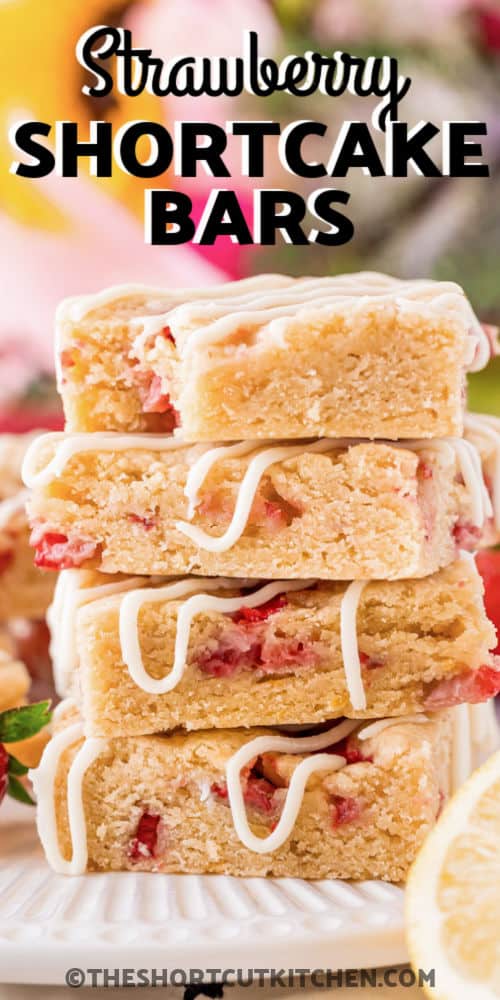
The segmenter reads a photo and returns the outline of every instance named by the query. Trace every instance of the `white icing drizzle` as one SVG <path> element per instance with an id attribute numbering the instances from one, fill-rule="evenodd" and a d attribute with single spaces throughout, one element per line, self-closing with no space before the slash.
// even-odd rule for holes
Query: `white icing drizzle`
<path id="1" fill-rule="evenodd" d="M 67 782 L 67 798 L 69 829 L 72 846 L 72 860 L 66 860 L 62 855 L 59 844 L 55 803 L 55 784 L 60 757 L 66 749 L 81 739 L 83 732 L 82 723 L 77 723 L 54 735 L 45 748 L 38 769 L 29 772 L 37 798 L 37 824 L 38 832 L 48 860 L 55 871 L 61 874 L 76 875 L 85 872 L 88 859 L 86 825 L 83 801 L 83 782 L 86 771 L 106 748 L 108 744 L 102 739 L 92 738 L 85 740 L 75 756 L 68 773 Z"/>
<path id="2" fill-rule="evenodd" d="M 273 326 L 277 323 L 282 328 L 282 321 L 299 315 L 310 307 L 315 312 L 334 308 L 347 302 L 355 310 L 365 308 L 376 302 L 392 301 L 403 310 L 416 301 L 441 313 L 448 311 L 459 314 L 470 335 L 469 351 L 465 360 L 469 370 L 476 371 L 485 366 L 491 356 L 489 340 L 460 287 L 454 283 L 423 280 L 406 281 L 371 272 L 323 278 L 299 279 L 287 287 L 268 294 L 257 293 L 253 300 L 246 296 L 245 308 L 233 308 L 239 304 L 230 298 L 220 304 L 216 301 L 206 308 L 207 316 L 203 320 L 203 305 L 184 303 L 172 311 L 168 321 L 175 335 L 178 326 L 182 330 L 187 328 L 188 336 L 178 348 L 181 356 L 201 347 L 208 347 L 231 335 L 240 327 L 266 327 L 266 339 L 273 335 Z M 195 326 L 188 329 L 194 319 Z"/>
<path id="3" fill-rule="evenodd" d="M 340 612 L 340 638 L 342 655 L 347 687 L 352 707 L 357 711 L 366 709 L 366 696 L 363 684 L 357 634 L 357 614 L 359 603 L 362 593 L 368 582 L 363 580 L 350 583 L 342 598 Z"/>
<path id="4" fill-rule="evenodd" d="M 181 448 L 184 444 L 181 438 L 173 438 L 158 434 L 123 434 L 119 432 L 100 432 L 68 434 L 61 432 L 51 432 L 35 439 L 29 447 L 25 455 L 22 468 L 22 477 L 26 487 L 47 486 L 53 479 L 59 477 L 67 464 L 76 454 L 94 452 L 107 452 L 137 450 L 165 452 Z M 38 469 L 41 456 L 47 445 L 56 445 L 54 455 L 45 467 Z"/>
<path id="5" fill-rule="evenodd" d="M 357 735 L 358 739 L 365 740 L 376 736 L 386 729 L 401 724 L 411 723 L 414 724 L 421 724 L 429 722 L 428 717 L 424 714 L 418 713 L 416 714 L 389 718 L 370 723 L 362 728 Z"/>
<path id="6" fill-rule="evenodd" d="M 27 500 L 29 496 L 29 490 L 21 490 L 13 496 L 7 498 L 0 502 L 0 530 L 7 527 L 13 516 L 24 509 Z"/>
<path id="7" fill-rule="evenodd" d="M 477 450 L 469 441 L 458 439 L 451 439 L 452 446 L 454 447 L 465 484 L 470 493 L 472 508 L 472 521 L 475 526 L 480 527 L 493 515 L 491 500 L 484 481 L 483 472 L 480 457 Z"/>
<path id="8" fill-rule="evenodd" d="M 71 697 L 66 697 L 58 703 L 58 704 L 52 711 L 51 723 L 53 727 L 55 722 L 59 721 L 66 712 L 77 708 L 75 700 Z"/>
<path id="9" fill-rule="evenodd" d="M 70 297 L 62 301 L 58 309 L 56 317 L 58 321 L 68 320 L 78 322 L 95 309 L 107 306 L 117 301 L 137 296 L 147 297 L 152 300 L 171 299 L 173 305 L 187 300 L 231 298 L 236 293 L 258 291 L 267 287 L 282 287 L 296 280 L 286 276 L 273 273 L 266 273 L 218 285 L 209 285 L 202 287 L 189 287 L 176 290 L 138 284 L 127 284 L 112 286 L 96 293 Z M 167 315 L 170 310 L 161 315 Z"/>
<path id="10" fill-rule="evenodd" d="M 488 443 L 493 443 L 494 447 L 494 455 L 492 485 L 494 517 L 495 525 L 496 529 L 500 531 L 500 419 L 482 414 L 470 413 L 466 413 L 464 419 L 465 429 L 481 438 Z"/>
<path id="11" fill-rule="evenodd" d="M 63 390 L 63 375 L 61 363 L 61 353 L 65 345 L 63 335 L 64 323 L 79 324 L 93 311 L 113 304 L 118 301 L 136 296 L 140 296 L 150 300 L 150 308 L 154 309 L 157 315 L 141 318 L 131 317 L 129 321 L 131 326 L 146 321 L 151 324 L 149 332 L 158 332 L 165 326 L 170 310 L 177 305 L 187 300 L 221 298 L 245 290 L 249 293 L 270 287 L 280 287 L 291 283 L 293 279 L 278 274 L 264 274 L 221 285 L 173 290 L 133 284 L 128 284 L 113 286 L 93 294 L 69 297 L 62 301 L 56 310 L 55 339 L 55 367 L 58 391 Z M 170 303 L 165 312 L 165 299 Z"/>
<path id="12" fill-rule="evenodd" d="M 265 753 L 279 751 L 290 754 L 310 753 L 328 747 L 349 735 L 359 725 L 359 721 L 345 720 L 325 732 L 313 736 L 296 738 L 273 735 L 260 736 L 243 745 L 226 763 L 226 777 L 229 802 L 236 834 L 245 847 L 260 854 L 276 850 L 283 845 L 292 832 L 300 809 L 307 780 L 316 771 L 335 771 L 345 766 L 345 757 L 333 754 L 316 754 L 301 761 L 294 770 L 287 792 L 280 818 L 274 830 L 267 836 L 263 838 L 256 836 L 250 828 L 247 818 L 240 777 L 241 771 L 255 757 Z"/>
<path id="13" fill-rule="evenodd" d="M 323 439 L 312 443 L 273 447 L 258 452 L 250 461 L 238 491 L 235 507 L 230 525 L 222 536 L 211 536 L 198 526 L 192 525 L 184 521 L 176 521 L 176 528 L 189 538 L 196 544 L 207 551 L 220 553 L 226 551 L 234 545 L 245 529 L 253 502 L 262 476 L 270 466 L 307 452 L 322 453 L 339 448 L 338 440 Z M 196 490 L 200 486 L 214 462 L 223 457 L 234 455 L 236 446 L 232 445 L 226 448 L 217 448 L 206 454 L 190 469 L 191 483 L 188 497 L 190 510 L 194 509 L 197 497 Z M 256 446 L 246 442 L 243 447 L 249 451 Z M 203 463 L 201 476 L 199 472 L 199 463 Z"/>
<path id="14" fill-rule="evenodd" d="M 47 612 L 47 622 L 51 635 L 50 648 L 56 692 L 62 697 L 67 696 L 78 662 L 76 635 L 76 615 L 79 607 L 98 599 L 145 585 L 147 579 L 139 577 L 132 577 L 111 583 L 88 587 L 83 586 L 87 571 L 74 569 L 60 571 L 54 592 L 52 603 Z"/>
<path id="15" fill-rule="evenodd" d="M 221 553 L 232 547 L 242 535 L 262 476 L 271 465 L 307 452 L 321 453 L 348 448 L 361 443 L 358 439 L 321 439 L 315 442 L 275 446 L 261 450 L 262 445 L 255 442 L 239 442 L 229 446 L 205 447 L 189 469 L 185 490 L 188 501 L 188 517 L 194 516 L 199 490 L 210 470 L 217 461 L 236 456 L 243 456 L 258 448 L 257 454 L 252 457 L 240 485 L 231 522 L 226 531 L 220 536 L 211 536 L 200 527 L 181 520 L 176 522 L 177 529 L 205 551 Z M 66 465 L 74 455 L 83 452 L 138 450 L 166 452 L 186 447 L 181 437 L 170 437 L 152 434 L 122 434 L 118 432 L 101 432 L 73 434 L 54 432 L 36 438 L 26 452 L 22 473 L 27 487 L 48 485 L 52 479 L 61 475 Z M 481 464 L 477 450 L 471 442 L 455 438 L 447 438 L 425 441 L 379 442 L 387 446 L 417 451 L 433 450 L 441 453 L 453 447 L 466 487 L 470 492 L 473 524 L 479 527 L 493 514 L 491 501 L 483 479 Z M 40 456 L 47 444 L 56 445 L 55 453 L 46 466 L 39 470 Z"/>
<path id="16" fill-rule="evenodd" d="M 220 446 L 212 448 L 207 448 L 197 461 L 191 466 L 187 478 L 184 493 L 188 500 L 188 510 L 187 516 L 190 521 L 194 516 L 198 500 L 198 494 L 201 487 L 211 469 L 217 461 L 233 457 L 241 457 L 259 448 L 259 441 L 246 441 L 227 446 Z"/>
<path id="17" fill-rule="evenodd" d="M 257 591 L 244 597 L 224 598 L 198 591 L 208 586 L 230 589 L 238 585 L 238 580 L 206 578 L 193 579 L 176 582 L 165 587 L 129 593 L 123 599 L 120 606 L 119 629 L 122 657 L 130 675 L 139 688 L 151 694 L 162 695 L 174 689 L 182 678 L 185 668 L 192 620 L 197 614 L 216 611 L 227 614 L 237 612 L 241 607 L 256 608 L 282 593 L 302 590 L 311 585 L 311 581 L 275 582 L 266 585 Z M 197 592 L 184 602 L 178 611 L 174 658 L 171 670 L 164 678 L 156 679 L 148 675 L 143 663 L 139 639 L 138 618 L 140 609 L 145 602 L 152 603 L 184 597 L 193 591 Z"/>

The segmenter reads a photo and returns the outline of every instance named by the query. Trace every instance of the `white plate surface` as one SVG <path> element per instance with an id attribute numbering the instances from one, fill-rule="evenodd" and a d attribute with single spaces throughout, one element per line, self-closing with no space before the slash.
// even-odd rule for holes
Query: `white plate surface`
<path id="1" fill-rule="evenodd" d="M 398 964 L 408 960 L 403 935 L 402 890 L 380 882 L 347 883 L 339 881 L 307 882 L 289 879 L 238 879 L 222 876 L 178 876 L 137 873 L 93 874 L 71 878 L 54 875 L 47 866 L 37 841 L 32 810 L 10 803 L 2 808 L 0 823 L 0 983 L 61 984 L 65 971 L 70 967 L 201 969 L 218 968 L 356 968 Z"/>

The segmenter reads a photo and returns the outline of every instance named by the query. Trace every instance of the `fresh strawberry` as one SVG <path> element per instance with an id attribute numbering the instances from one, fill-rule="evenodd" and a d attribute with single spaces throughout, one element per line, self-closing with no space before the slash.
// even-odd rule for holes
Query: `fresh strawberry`
<path id="1" fill-rule="evenodd" d="M 273 812 L 274 808 L 273 798 L 276 788 L 271 782 L 254 771 L 255 764 L 253 768 L 246 768 L 242 773 L 241 777 L 244 801 L 247 807 L 261 813 L 266 814 Z M 211 793 L 222 802 L 228 805 L 228 793 L 227 786 L 225 782 L 212 782 Z"/>
<path id="2" fill-rule="evenodd" d="M 60 364 L 63 369 L 67 369 L 75 366 L 76 362 L 73 352 L 69 348 L 65 348 L 67 349 L 62 350 L 59 356 Z"/>
<path id="3" fill-rule="evenodd" d="M 254 608 L 244 606 L 232 615 L 232 620 L 236 623 L 254 624 L 265 621 L 271 615 L 275 614 L 288 604 L 286 596 L 283 594 L 276 596 L 265 603 Z"/>
<path id="4" fill-rule="evenodd" d="M 130 842 L 128 850 L 128 856 L 130 860 L 136 861 L 154 858 L 157 847 L 158 829 L 161 817 L 147 812 L 144 812 L 140 818 L 135 836 Z"/>
<path id="5" fill-rule="evenodd" d="M 243 796 L 246 805 L 250 808 L 262 813 L 268 814 L 272 812 L 274 808 L 273 797 L 276 790 L 275 786 L 265 778 L 255 777 L 252 773 L 246 778 Z"/>
<path id="6" fill-rule="evenodd" d="M 424 703 L 425 708 L 434 711 L 455 706 L 464 703 L 475 704 L 485 702 L 500 692 L 500 670 L 487 666 L 483 666 L 475 671 L 467 671 L 456 676 L 440 681 L 430 692 L 427 696 Z"/>
<path id="7" fill-rule="evenodd" d="M 485 589 L 485 605 L 488 616 L 495 626 L 497 630 L 497 636 L 498 642 L 495 652 L 500 654 L 500 549 L 492 549 L 478 552 L 476 558 L 476 565 L 482 577 Z"/>
<path id="8" fill-rule="evenodd" d="M 225 782 L 215 782 L 211 784 L 210 789 L 211 793 L 217 798 L 227 802 L 228 799 L 228 793 L 227 786 Z"/>
<path id="9" fill-rule="evenodd" d="M 458 519 L 455 524 L 452 530 L 452 534 L 458 549 L 462 549 L 468 551 L 475 551 L 477 548 L 482 536 L 482 529 L 468 521 L 462 519 Z"/>
<path id="10" fill-rule="evenodd" d="M 42 532 L 39 525 L 32 530 L 30 542 L 35 548 L 35 556 L 34 560 L 36 567 L 59 570 L 79 567 L 85 562 L 93 558 L 98 548 L 97 543 L 93 540 L 74 537 L 70 538 L 64 534 L 56 532 Z"/>
<path id="11" fill-rule="evenodd" d="M 433 469 L 431 465 L 427 462 L 421 459 L 418 464 L 417 471 L 417 476 L 421 479 L 428 480 L 433 478 Z"/>
<path id="12" fill-rule="evenodd" d="M 170 327 L 167 325 L 168 326 L 164 326 L 161 332 L 161 336 L 165 339 L 169 341 L 175 346 L 175 340 L 171 331 Z"/>
<path id="13" fill-rule="evenodd" d="M 239 669 L 253 669 L 259 664 L 261 648 L 261 644 L 257 642 L 242 642 L 236 645 L 237 635 L 226 641 L 223 636 L 215 649 L 208 649 L 199 653 L 196 660 L 197 667 L 205 674 L 216 677 L 230 677 Z"/>
<path id="14" fill-rule="evenodd" d="M 137 386 L 143 412 L 147 414 L 159 414 L 164 416 L 165 430 L 171 431 L 180 425 L 179 413 L 172 404 L 169 393 L 163 391 L 163 383 L 161 377 L 151 371 L 137 370 L 134 374 L 134 379 Z"/>
<path id="15" fill-rule="evenodd" d="M 228 677 L 240 670 L 258 670 L 263 673 L 291 673 L 317 665 L 321 658 L 319 649 L 313 644 L 296 638 L 288 639 L 256 634 L 252 631 L 260 628 L 261 622 L 247 622 L 222 635 L 216 647 L 210 647 L 198 653 L 196 659 L 197 668 L 209 676 Z"/>
<path id="16" fill-rule="evenodd" d="M 359 657 L 361 665 L 368 669 L 375 669 L 384 666 L 383 661 L 379 659 L 375 659 L 360 650 Z"/>
<path id="17" fill-rule="evenodd" d="M 337 743 L 327 748 L 326 752 L 345 757 L 347 765 L 361 762 L 373 762 L 373 757 L 369 755 L 365 755 L 361 749 L 351 737 L 347 737 Z"/>
<path id="18" fill-rule="evenodd" d="M 155 515 L 145 516 L 141 516 L 137 514 L 131 512 L 126 515 L 127 519 L 131 522 L 141 524 L 145 529 L 147 531 L 151 530 L 158 525 L 158 517 Z"/>
<path id="19" fill-rule="evenodd" d="M 363 805 L 360 800 L 353 797 L 348 797 L 334 796 L 332 807 L 332 824 L 334 828 L 357 820 L 361 816 L 363 809 Z"/>

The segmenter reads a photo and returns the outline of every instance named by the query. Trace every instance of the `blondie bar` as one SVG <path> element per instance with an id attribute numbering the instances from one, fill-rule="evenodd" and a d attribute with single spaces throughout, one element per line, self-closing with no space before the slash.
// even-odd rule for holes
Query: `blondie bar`
<path id="1" fill-rule="evenodd" d="M 0 501 L 0 622 L 4 623 L 13 618 L 21 618 L 33 620 L 43 618 L 52 599 L 54 583 L 53 575 L 34 566 L 33 553 L 29 542 L 30 532 L 25 507 L 28 494 L 26 490 Z"/>
<path id="2" fill-rule="evenodd" d="M 186 441 L 233 441 L 237 438 L 367 437 L 382 438 L 440 437 L 462 433 L 465 371 L 481 368 L 488 362 L 492 346 L 486 330 L 479 325 L 460 287 L 449 282 L 401 281 L 381 274 L 364 273 L 294 281 L 292 285 L 241 296 L 184 303 L 162 318 L 155 331 L 150 325 L 135 338 L 132 353 L 159 400 L 166 392 Z"/>
<path id="3" fill-rule="evenodd" d="M 500 672 L 488 650 L 495 645 L 495 630 L 485 615 L 482 599 L 482 582 L 472 559 L 464 557 L 436 575 L 419 580 L 368 583 L 361 591 L 358 584 L 279 582 L 250 587 L 244 581 L 195 578 L 152 584 L 149 579 L 119 580 L 75 569 L 61 572 L 51 616 L 53 662 L 60 695 L 73 695 L 81 706 L 87 735 L 109 737 L 153 733 L 182 726 L 187 729 L 314 723 L 337 717 L 375 717 L 407 714 L 468 701 L 483 702 L 500 690 Z"/>
<path id="4" fill-rule="evenodd" d="M 266 289 L 273 290 L 290 285 L 292 278 L 270 274 L 200 289 L 167 290 L 134 285 L 116 286 L 94 295 L 84 295 L 63 300 L 56 314 L 56 368 L 59 391 L 62 397 L 68 430 L 79 431 L 108 430 L 170 432 L 176 425 L 175 412 L 167 393 L 158 393 L 159 377 L 141 365 L 133 352 L 133 345 L 139 334 L 149 329 L 157 332 L 162 325 L 162 317 L 178 304 L 204 297 L 220 299 L 224 297 L 263 293 Z"/>
<path id="5" fill-rule="evenodd" d="M 54 582 L 50 574 L 37 569 L 33 564 L 33 555 L 29 543 L 29 528 L 25 511 L 27 491 L 22 489 L 21 467 L 27 448 L 39 434 L 0 434 L 0 624 L 14 618 L 38 619 L 44 616 L 52 598 Z"/>
<path id="6" fill-rule="evenodd" d="M 176 575 L 190 573 L 214 576 L 355 580 L 422 577 L 453 561 L 459 549 L 476 549 L 484 525 L 491 515 L 491 502 L 483 480 L 479 457 L 472 445 L 459 439 L 397 443 L 321 440 L 308 443 L 261 445 L 250 441 L 227 446 L 191 445 L 163 436 L 96 433 L 67 435 L 49 434 L 35 442 L 27 453 L 24 466 L 25 483 L 35 489 L 29 508 L 36 565 L 48 568 L 96 568 L 108 573 Z"/>
<path id="7" fill-rule="evenodd" d="M 59 383 L 69 431 L 118 430 L 155 431 L 181 427 L 185 441 L 357 436 L 371 438 L 404 438 L 461 435 L 466 370 L 477 370 L 489 361 L 492 339 L 478 322 L 461 288 L 451 282 L 407 281 L 369 272 L 332 277 L 293 279 L 270 275 L 209 289 L 161 295 L 153 290 L 118 288 L 97 296 L 70 300 L 60 306 L 57 323 Z"/>
<path id="8" fill-rule="evenodd" d="M 46 749 L 39 769 L 32 775 L 38 802 L 38 829 L 49 863 L 58 873 L 77 874 L 87 870 L 134 870 L 194 873 L 222 873 L 239 876 L 286 876 L 306 878 L 384 879 L 398 882 L 403 878 L 448 795 L 451 780 L 452 714 L 443 712 L 429 720 L 424 716 L 379 721 L 366 727 L 348 720 L 313 735 L 285 734 L 276 730 L 226 730 L 105 740 L 93 737 L 82 742 L 80 723 L 65 719 Z"/>

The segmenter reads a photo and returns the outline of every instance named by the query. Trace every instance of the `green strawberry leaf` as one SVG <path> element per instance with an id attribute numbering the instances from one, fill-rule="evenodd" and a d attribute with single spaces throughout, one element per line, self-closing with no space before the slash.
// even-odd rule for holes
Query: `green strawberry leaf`
<path id="1" fill-rule="evenodd" d="M 13 743 L 35 735 L 50 722 L 51 717 L 49 700 L 36 703 L 8 710 L 0 714 L 0 743 Z"/>
<path id="2" fill-rule="evenodd" d="M 21 762 L 11 755 L 9 755 L 8 772 L 9 775 L 22 776 L 28 773 L 29 768 L 23 764 Z"/>
<path id="3" fill-rule="evenodd" d="M 7 794 L 14 799 L 25 804 L 34 805 L 36 804 L 28 792 L 22 784 L 16 777 L 9 774 L 7 790 Z"/>

